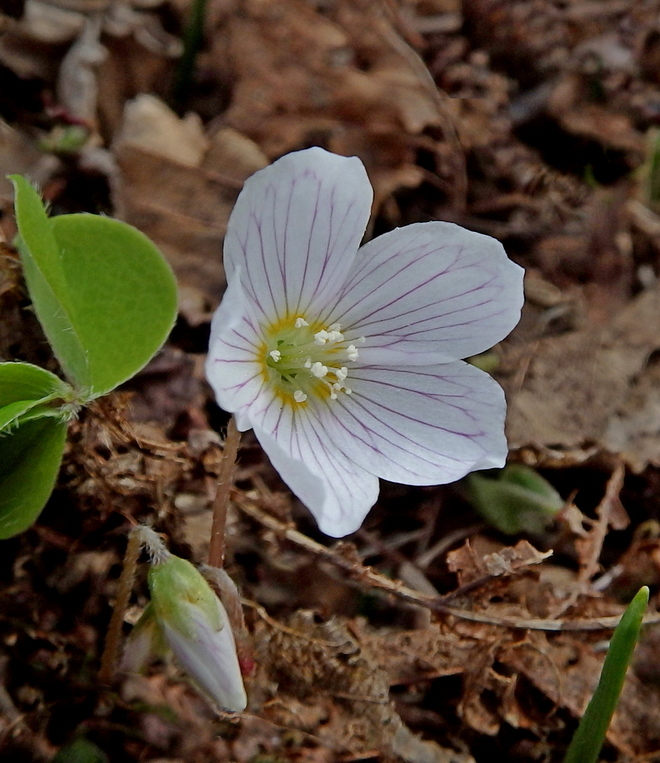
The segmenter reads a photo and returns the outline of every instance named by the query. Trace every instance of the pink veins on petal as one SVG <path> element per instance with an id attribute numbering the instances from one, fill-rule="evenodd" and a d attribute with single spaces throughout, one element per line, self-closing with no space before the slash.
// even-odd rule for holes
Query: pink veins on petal
<path id="1" fill-rule="evenodd" d="M 378 477 L 413 485 L 442 484 L 456 480 L 473 470 L 503 466 L 508 451 L 504 433 L 505 401 L 501 388 L 490 376 L 460 360 L 490 349 L 510 332 L 518 321 L 523 300 L 522 269 L 509 260 L 499 241 L 445 222 L 419 223 L 394 230 L 359 247 L 371 212 L 372 190 L 362 162 L 314 148 L 286 155 L 248 179 L 231 216 L 225 242 L 225 266 L 229 286 L 213 320 L 206 372 L 220 406 L 235 415 L 239 430 L 252 429 L 285 482 L 314 515 L 322 531 L 337 538 L 357 530 L 378 496 Z"/>

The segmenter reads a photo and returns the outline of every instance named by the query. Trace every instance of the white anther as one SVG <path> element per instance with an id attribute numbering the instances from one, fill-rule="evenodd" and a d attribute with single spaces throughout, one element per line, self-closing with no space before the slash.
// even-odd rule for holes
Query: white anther
<path id="1" fill-rule="evenodd" d="M 352 389 L 348 388 L 349 387 L 344 387 L 344 390 L 345 394 L 349 395 L 352 394 Z"/>
<path id="2" fill-rule="evenodd" d="M 307 358 L 304 363 L 304 367 L 308 369 L 310 369 L 312 365 L 311 358 Z"/>
<path id="3" fill-rule="evenodd" d="M 357 339 L 357 341 L 358 343 L 363 344 L 366 342 L 366 338 L 363 336 L 362 336 Z"/>
<path id="4" fill-rule="evenodd" d="M 331 386 L 333 391 L 337 392 L 341 391 L 343 386 L 341 383 L 333 383 Z"/>
<path id="5" fill-rule="evenodd" d="M 314 340 L 316 344 L 320 345 L 324 345 L 328 341 L 329 335 L 327 331 L 321 330 L 314 335 Z"/>
<path id="6" fill-rule="evenodd" d="M 344 339 L 344 335 L 339 331 L 335 330 L 331 330 L 328 334 L 327 341 L 332 342 L 342 341 Z"/>
<path id="7" fill-rule="evenodd" d="M 272 359 L 276 362 L 280 361 L 281 359 L 281 352 L 278 350 L 274 350 L 269 353 L 269 354 Z"/>
<path id="8" fill-rule="evenodd" d="M 328 374 L 328 368 L 321 363 L 317 361 L 312 365 L 310 370 L 313 375 L 318 378 L 322 378 Z"/>
<path id="9" fill-rule="evenodd" d="M 307 395 L 301 390 L 295 390 L 293 396 L 295 401 L 299 403 L 303 402 L 307 399 Z"/>
<path id="10" fill-rule="evenodd" d="M 357 348 L 352 344 L 347 348 L 346 352 L 348 360 L 354 361 L 358 358 L 359 354 Z"/>
<path id="11" fill-rule="evenodd" d="M 333 324 L 329 326 L 329 330 L 332 331 L 340 331 L 341 329 L 341 325 L 338 323 L 333 323 Z"/>
<path id="12" fill-rule="evenodd" d="M 295 321 L 294 326 L 297 328 L 305 327 L 309 325 L 307 321 L 303 318 L 302 317 L 298 317 Z"/>
<path id="13" fill-rule="evenodd" d="M 341 367 L 335 371 L 336 377 L 337 378 L 339 382 L 343 382 L 346 378 L 348 374 L 348 370 L 347 367 Z"/>
<path id="14" fill-rule="evenodd" d="M 331 388 L 330 399 L 332 400 L 336 400 L 337 398 L 337 393 L 333 390 Z"/>

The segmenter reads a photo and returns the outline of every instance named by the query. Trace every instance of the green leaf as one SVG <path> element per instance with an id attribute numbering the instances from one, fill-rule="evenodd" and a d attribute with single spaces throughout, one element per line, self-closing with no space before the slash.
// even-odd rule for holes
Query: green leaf
<path id="1" fill-rule="evenodd" d="M 567 752 L 564 763 L 596 763 L 613 713 L 622 689 L 625 677 L 639 634 L 649 595 L 649 587 L 643 586 L 627 608 L 614 632 L 603 667 L 597 688 L 584 714 Z"/>
<path id="2" fill-rule="evenodd" d="M 67 428 L 67 424 L 60 419 L 43 417 L 38 419 L 20 423 L 14 431 L 0 435 L 0 539 L 8 538 L 25 530 L 34 522 L 46 503 L 54 487 L 62 458 Z"/>
<path id="3" fill-rule="evenodd" d="M 91 215 L 76 214 L 57 217 L 52 220 L 55 237 L 60 247 L 76 315 L 76 329 L 87 352 L 91 379 L 92 398 L 106 393 L 133 376 L 147 363 L 164 343 L 172 328 L 177 315 L 177 289 L 171 269 L 153 243 L 138 230 L 120 221 Z"/>
<path id="4" fill-rule="evenodd" d="M 25 418 L 25 414 L 32 412 L 31 416 L 42 415 L 61 415 L 56 407 L 46 407 L 50 402 L 60 399 L 65 403 L 72 400 L 73 391 L 71 387 L 49 371 L 27 363 L 15 362 L 0 363 L 0 433 L 15 426 Z"/>
<path id="5" fill-rule="evenodd" d="M 495 478 L 476 473 L 470 474 L 465 481 L 470 502 L 479 513 L 491 524 L 502 532 L 513 535 L 523 532 L 540 533 L 548 525 L 564 503 L 561 497 L 550 483 L 533 470 L 523 465 L 509 465 L 499 472 Z"/>
<path id="6" fill-rule="evenodd" d="M 23 177 L 12 176 L 16 191 L 16 215 L 20 237 L 19 245 L 27 282 L 37 315 L 62 367 L 78 388 L 81 401 L 86 402 L 110 391 L 139 371 L 163 344 L 176 318 L 176 285 L 170 268 L 156 247 L 141 233 L 123 222 L 93 215 L 77 214 L 48 218 L 37 193 Z"/>
<path id="7" fill-rule="evenodd" d="M 80 737 L 69 744 L 61 748 L 50 763 L 108 763 L 108 757 L 98 746 L 82 737 Z"/>
<path id="8" fill-rule="evenodd" d="M 37 316 L 56 356 L 67 376 L 81 389 L 91 388 L 91 379 L 86 351 L 77 333 L 63 264 L 58 245 L 53 233 L 51 224 L 38 194 L 25 178 L 16 175 L 10 176 L 15 188 L 15 210 L 19 236 L 17 244 L 20 252 L 27 284 Z"/>

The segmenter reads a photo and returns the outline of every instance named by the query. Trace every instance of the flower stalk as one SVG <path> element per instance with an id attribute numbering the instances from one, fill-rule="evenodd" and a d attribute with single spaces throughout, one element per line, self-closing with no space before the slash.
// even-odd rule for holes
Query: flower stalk
<path id="1" fill-rule="evenodd" d="M 169 648 L 197 688 L 219 707 L 232 712 L 241 712 L 247 703 L 230 619 L 221 601 L 200 572 L 189 562 L 171 553 L 156 532 L 145 526 L 138 526 L 131 530 L 117 597 L 105 646 L 99 678 L 104 683 L 110 683 L 114 676 L 124 614 L 129 600 L 141 547 L 145 547 L 151 557 L 148 578 L 151 600 L 128 638 L 121 667 L 130 672 L 140 671 L 153 654 Z"/>
<path id="2" fill-rule="evenodd" d="M 213 505 L 213 515 L 208 558 L 208 566 L 219 568 L 224 567 L 226 525 L 228 508 L 231 490 L 233 485 L 237 454 L 240 444 L 241 435 L 236 426 L 233 415 L 228 422 L 223 452 L 221 460 L 216 492 Z"/>
<path id="3" fill-rule="evenodd" d="M 133 586 L 141 547 L 141 538 L 137 528 L 133 528 L 129 534 L 128 541 L 123 563 L 122 571 L 120 575 L 115 603 L 107 633 L 101 661 L 101 666 L 98 677 L 100 682 L 107 685 L 111 684 L 115 675 L 117 659 L 121 638 L 124 618 Z"/>

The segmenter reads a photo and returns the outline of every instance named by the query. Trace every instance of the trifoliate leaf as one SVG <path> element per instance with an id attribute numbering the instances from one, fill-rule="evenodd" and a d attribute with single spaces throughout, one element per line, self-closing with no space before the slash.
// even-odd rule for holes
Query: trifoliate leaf
<path id="1" fill-rule="evenodd" d="M 141 233 L 123 222 L 93 215 L 77 214 L 48 218 L 38 195 L 26 179 L 12 175 L 16 193 L 16 217 L 19 230 L 19 246 L 27 284 L 36 312 L 55 354 L 67 375 L 76 385 L 80 402 L 86 402 L 110 391 L 139 371 L 163 344 L 176 318 L 176 285 L 170 268 L 156 247 Z"/>
<path id="2" fill-rule="evenodd" d="M 25 530 L 34 522 L 46 503 L 54 487 L 62 458 L 67 428 L 66 422 L 57 418 L 43 417 L 19 424 L 13 431 L 0 435 L 0 539 L 8 538 Z"/>
<path id="3" fill-rule="evenodd" d="M 73 394 L 71 387 L 49 371 L 27 363 L 17 362 L 0 363 L 0 433 L 9 431 L 27 418 L 33 418 L 45 415 L 58 415 L 57 400 L 64 404 L 71 401 Z"/>

